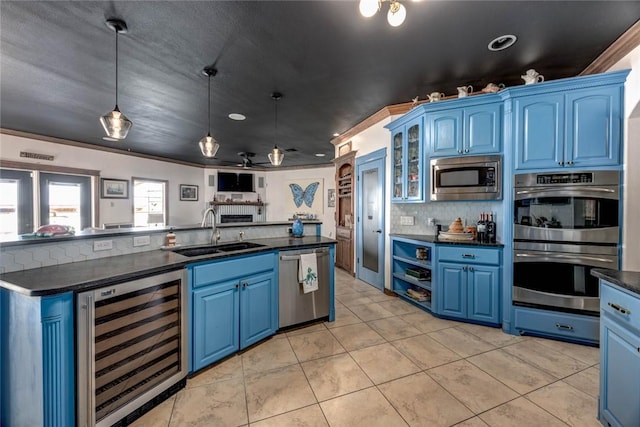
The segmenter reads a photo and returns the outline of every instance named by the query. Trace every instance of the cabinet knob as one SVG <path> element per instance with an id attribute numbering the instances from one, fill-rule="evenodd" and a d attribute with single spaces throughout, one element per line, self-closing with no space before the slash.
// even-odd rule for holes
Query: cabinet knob
<path id="1" fill-rule="evenodd" d="M 467 148 L 463 150 L 465 151 L 463 152 L 468 153 L 469 151 L 469 149 Z"/>
<path id="2" fill-rule="evenodd" d="M 462 150 L 458 149 L 460 150 L 457 150 L 458 153 L 462 153 Z"/>
<path id="3" fill-rule="evenodd" d="M 575 163 L 573 161 L 569 161 L 568 163 L 567 161 L 567 164 L 572 165 Z"/>
<path id="4" fill-rule="evenodd" d="M 472 272 L 474 271 L 474 267 L 469 267 L 469 271 L 473 271 Z"/>
<path id="5" fill-rule="evenodd" d="M 564 163 L 565 162 L 558 162 L 558 165 L 562 166 Z"/>
<path id="6" fill-rule="evenodd" d="M 238 289 L 240 285 L 238 283 L 237 285 L 236 283 L 235 288 Z"/>
<path id="7" fill-rule="evenodd" d="M 468 267 L 467 269 L 467 266 L 463 266 L 463 271 L 467 271 Z"/>
<path id="8" fill-rule="evenodd" d="M 249 284 L 245 282 L 242 284 L 243 288 L 246 288 L 248 285 Z"/>

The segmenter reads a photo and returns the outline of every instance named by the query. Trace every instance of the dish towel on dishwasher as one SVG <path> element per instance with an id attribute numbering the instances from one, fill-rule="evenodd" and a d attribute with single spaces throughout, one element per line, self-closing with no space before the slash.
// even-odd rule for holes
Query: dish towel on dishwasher
<path id="1" fill-rule="evenodd" d="M 303 286 L 303 292 L 304 294 L 318 290 L 317 263 L 315 252 L 309 254 L 301 254 L 299 263 L 298 280 Z"/>

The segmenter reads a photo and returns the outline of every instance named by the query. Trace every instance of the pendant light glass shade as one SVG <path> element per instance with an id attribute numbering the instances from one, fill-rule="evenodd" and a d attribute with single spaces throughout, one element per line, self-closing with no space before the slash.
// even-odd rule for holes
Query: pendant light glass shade
<path id="1" fill-rule="evenodd" d="M 107 27 L 116 32 L 116 80 L 115 84 L 116 94 L 116 101 L 114 110 L 100 117 L 100 122 L 104 129 L 104 130 L 108 137 L 117 140 L 121 140 L 125 139 L 133 124 L 125 115 L 120 112 L 118 105 L 118 35 L 126 33 L 128 30 L 125 22 L 118 19 L 108 19 L 106 22 Z"/>
<path id="2" fill-rule="evenodd" d="M 203 137 L 199 142 L 199 146 L 202 153 L 204 157 L 210 158 L 214 158 L 219 148 L 218 142 L 208 133 L 207 136 Z"/>
<path id="3" fill-rule="evenodd" d="M 273 166 L 279 166 L 281 165 L 284 158 L 284 152 L 281 150 L 276 146 L 275 146 L 271 153 L 268 154 L 268 158 L 270 162 Z"/>
<path id="4" fill-rule="evenodd" d="M 379 9 L 380 5 L 379 0 L 360 0 L 359 6 L 359 10 L 362 16 L 367 17 L 372 17 Z"/>
<path id="5" fill-rule="evenodd" d="M 114 110 L 100 117 L 100 121 L 108 137 L 119 140 L 125 139 L 132 125 L 132 123 L 125 115 L 121 113 L 117 105 L 116 105 Z"/>
<path id="6" fill-rule="evenodd" d="M 394 27 L 400 26 L 404 22 L 406 18 L 406 9 L 403 5 L 396 1 L 392 1 L 388 12 L 387 19 L 389 24 Z"/>
<path id="7" fill-rule="evenodd" d="M 208 77 L 208 134 L 200 140 L 198 144 L 203 156 L 209 158 L 214 158 L 220 146 L 218 142 L 211 136 L 211 89 L 210 85 L 211 81 L 211 77 L 217 75 L 217 70 L 210 66 L 203 69 L 202 73 Z"/>

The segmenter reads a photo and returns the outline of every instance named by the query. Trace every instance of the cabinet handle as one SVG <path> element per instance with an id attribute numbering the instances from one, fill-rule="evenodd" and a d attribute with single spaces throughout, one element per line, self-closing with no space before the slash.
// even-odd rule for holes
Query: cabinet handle
<path id="1" fill-rule="evenodd" d="M 563 330 L 573 331 L 574 329 L 572 325 L 568 325 L 556 323 L 556 328 Z"/>
<path id="2" fill-rule="evenodd" d="M 575 163 L 573 161 L 569 161 L 568 163 L 567 161 L 567 164 L 572 165 Z"/>
<path id="3" fill-rule="evenodd" d="M 243 283 L 242 284 L 243 288 L 246 288 L 248 285 L 249 284 L 245 282 Z"/>
<path id="4" fill-rule="evenodd" d="M 463 253 L 462 258 L 475 259 L 475 255 L 473 254 L 464 254 Z"/>
<path id="5" fill-rule="evenodd" d="M 619 305 L 614 303 L 608 302 L 608 306 L 621 313 L 621 314 L 630 315 L 631 313 L 631 311 Z"/>
<path id="6" fill-rule="evenodd" d="M 473 272 L 474 271 L 474 267 L 469 267 L 469 271 Z"/>
<path id="7" fill-rule="evenodd" d="M 564 162 L 558 162 L 558 165 L 562 166 L 563 164 L 564 166 Z"/>
<path id="8" fill-rule="evenodd" d="M 459 149 L 458 151 L 457 149 L 458 153 L 462 153 L 462 150 Z"/>
<path id="9" fill-rule="evenodd" d="M 238 289 L 240 285 L 239 283 L 235 285 L 235 288 Z"/>
<path id="10" fill-rule="evenodd" d="M 469 149 L 467 148 L 463 150 L 465 151 L 463 152 L 468 153 L 469 151 Z"/>
<path id="11" fill-rule="evenodd" d="M 467 266 L 463 266 L 463 271 L 467 271 Z"/>

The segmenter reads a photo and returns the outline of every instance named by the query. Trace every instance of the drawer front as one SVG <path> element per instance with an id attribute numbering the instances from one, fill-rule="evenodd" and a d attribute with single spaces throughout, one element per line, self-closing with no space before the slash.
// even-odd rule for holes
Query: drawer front
<path id="1" fill-rule="evenodd" d="M 462 262 L 468 264 L 477 264 L 500 265 L 501 250 L 499 249 L 480 248 L 465 246 L 452 246 L 438 245 L 438 261 Z"/>
<path id="2" fill-rule="evenodd" d="M 193 267 L 193 282 L 192 286 L 195 288 L 213 283 L 236 278 L 245 277 L 261 272 L 274 269 L 276 257 L 275 253 L 267 253 L 258 255 L 242 256 L 225 260 L 212 261 L 211 263 L 200 265 Z"/>
<path id="3" fill-rule="evenodd" d="M 640 297 L 635 297 L 630 294 L 609 285 L 605 282 L 601 282 L 600 291 L 600 305 L 602 314 L 610 315 L 610 318 L 620 322 L 624 325 L 640 330 Z"/>
<path id="4" fill-rule="evenodd" d="M 599 319 L 596 317 L 582 316 L 566 313 L 537 310 L 522 308 L 514 308 L 514 325 L 515 329 L 521 332 L 530 332 L 553 336 L 565 337 L 573 340 L 580 341 L 599 342 Z"/>

